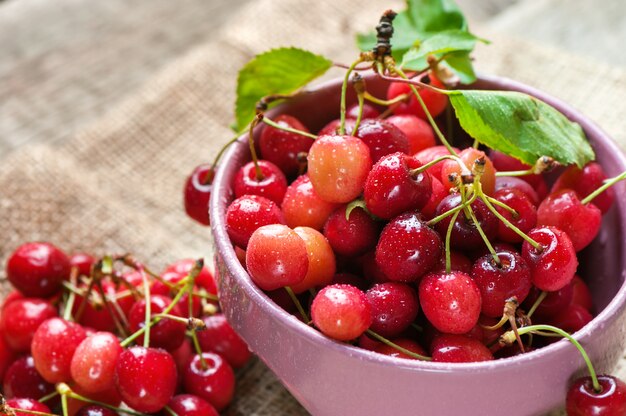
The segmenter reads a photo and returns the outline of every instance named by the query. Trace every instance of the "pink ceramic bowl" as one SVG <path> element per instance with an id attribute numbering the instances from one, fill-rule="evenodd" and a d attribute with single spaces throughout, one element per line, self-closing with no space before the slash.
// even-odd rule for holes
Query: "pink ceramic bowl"
<path id="1" fill-rule="evenodd" d="M 520 356 L 483 363 L 451 364 L 395 359 L 328 339 L 279 307 L 254 285 L 238 260 L 225 230 L 225 211 L 233 196 L 231 185 L 237 169 L 251 158 L 243 137 L 224 157 L 215 178 L 210 207 L 222 306 L 230 323 L 303 406 L 314 415 L 396 415 L 498 415 L 519 416 L 538 415 L 563 406 L 567 388 L 574 376 L 584 372 L 584 363 L 577 350 L 565 340 Z M 626 194 L 623 183 L 616 187 L 616 204 L 605 217 L 599 237 L 584 253 L 582 275 L 587 276 L 599 314 L 575 336 L 586 348 L 599 372 L 611 372 L 626 345 L 626 297 L 625 274 L 626 250 L 622 236 L 626 235 Z M 533 88 L 503 78 L 481 77 L 474 87 L 481 89 L 515 90 L 533 95 L 551 104 L 582 126 L 607 174 L 613 176 L 626 169 L 626 159 L 610 138 L 588 119 L 567 105 Z M 338 116 L 341 81 L 332 81 L 271 110 L 271 114 L 287 113 L 296 116 L 313 131 Z M 366 86 L 377 96 L 383 96 L 387 84 L 370 77 Z"/>

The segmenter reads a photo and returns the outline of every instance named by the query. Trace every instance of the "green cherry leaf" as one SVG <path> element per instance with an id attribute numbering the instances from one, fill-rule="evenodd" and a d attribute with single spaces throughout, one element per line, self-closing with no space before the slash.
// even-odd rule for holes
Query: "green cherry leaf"
<path id="1" fill-rule="evenodd" d="M 532 166 L 540 156 L 548 156 L 565 165 L 575 164 L 581 167 L 595 159 L 595 155 L 580 126 L 569 120 L 561 113 L 553 107 L 538 99 L 524 93 L 506 91 L 459 90 L 450 92 L 449 97 L 461 126 L 471 137 L 491 148 L 506 153 Z"/>
<path id="2" fill-rule="evenodd" d="M 444 65 L 448 66 L 451 70 L 455 72 L 462 84 L 470 84 L 476 81 L 476 75 L 472 64 L 472 60 L 470 56 L 470 52 L 455 52 L 447 55 L 444 61 Z"/>
<path id="3" fill-rule="evenodd" d="M 443 31 L 453 29 L 468 30 L 467 22 L 462 12 L 453 0 L 407 0 L 407 9 L 410 18 L 419 32 L 424 33 L 430 33 Z"/>
<path id="4" fill-rule="evenodd" d="M 236 127 L 239 131 L 245 128 L 252 120 L 255 114 L 255 106 L 260 99 L 266 96 L 276 94 L 289 94 L 301 88 L 327 71 L 332 65 L 332 61 L 324 57 L 302 49 L 294 48 L 278 48 L 258 55 L 246 64 L 240 71 L 238 76 L 236 106 L 235 110 L 236 116 Z"/>
<path id="5" fill-rule="evenodd" d="M 401 64 L 402 68 L 416 71 L 420 71 L 428 67 L 427 58 L 428 55 L 433 55 L 439 58 L 446 56 L 453 53 L 463 52 L 470 53 L 474 48 L 479 38 L 466 31 L 455 29 L 441 32 L 425 39 L 417 48 L 413 48 L 404 54 Z"/>

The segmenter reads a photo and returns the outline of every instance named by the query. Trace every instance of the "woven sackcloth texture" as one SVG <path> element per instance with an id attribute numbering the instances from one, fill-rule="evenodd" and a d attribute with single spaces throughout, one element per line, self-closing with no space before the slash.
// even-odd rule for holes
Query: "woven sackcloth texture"
<path id="1" fill-rule="evenodd" d="M 186 176 L 194 166 L 211 158 L 232 133 L 228 127 L 232 119 L 237 70 L 255 54 L 271 47 L 295 45 L 321 53 L 341 62 L 349 63 L 356 55 L 352 34 L 374 25 L 383 8 L 400 7 L 399 0 L 382 5 L 374 0 L 320 0 L 313 2 L 260 0 L 247 5 L 222 26 L 210 41 L 169 66 L 155 78 L 147 81 L 144 87 L 71 139 L 60 144 L 24 146 L 6 158 L 0 167 L 0 230 L 4 231 L 0 244 L 0 261 L 4 264 L 9 253 L 22 242 L 33 240 L 51 240 L 67 251 L 84 250 L 99 255 L 112 252 L 132 252 L 156 269 L 182 257 L 212 257 L 209 229 L 195 225 L 185 216 L 181 206 L 182 186 Z M 479 71 L 510 77 L 540 88 L 566 101 L 586 114 L 612 135 L 622 148 L 626 148 L 626 73 L 553 50 L 477 29 L 477 33 L 493 41 L 493 45 L 480 47 L 475 54 Z M 236 400 L 225 413 L 234 415 L 301 415 L 306 413 L 261 362 L 256 361 L 239 372 Z M 338 70 L 332 70 L 326 77 L 339 76 Z M 623 366 L 617 373 L 624 378 L 626 370 Z"/>

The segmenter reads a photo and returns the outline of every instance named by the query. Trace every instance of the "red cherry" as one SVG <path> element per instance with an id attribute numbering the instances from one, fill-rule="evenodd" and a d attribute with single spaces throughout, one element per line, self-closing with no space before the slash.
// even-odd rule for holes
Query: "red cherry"
<path id="1" fill-rule="evenodd" d="M 231 202 L 227 210 L 226 217 L 226 229 L 231 240 L 234 244 L 245 249 L 252 234 L 255 230 L 264 225 L 273 224 L 286 224 L 281 210 L 277 204 L 266 198 L 254 195 L 245 195 Z"/>
<path id="2" fill-rule="evenodd" d="M 603 181 L 606 179 L 606 175 L 600 165 L 596 162 L 590 162 L 581 169 L 574 165 L 567 168 L 556 181 L 551 190 L 551 194 L 560 190 L 567 189 L 573 189 L 581 199 L 583 199 L 598 188 L 603 185 Z M 593 204 L 597 206 L 603 214 L 606 213 L 613 203 L 615 192 L 612 188 L 609 188 L 593 199 Z"/>
<path id="3" fill-rule="evenodd" d="M 266 125 L 263 130 L 259 139 L 259 145 L 262 158 L 276 165 L 284 172 L 285 176 L 290 177 L 297 175 L 300 165 L 298 158 L 299 153 L 307 153 L 314 142 L 311 138 L 298 134 L 285 131 Z M 310 132 L 297 118 L 284 114 L 277 117 L 272 121 L 282 126 L 287 127 L 306 132 Z"/>
<path id="4" fill-rule="evenodd" d="M 232 328 L 222 313 L 216 315 L 209 316 L 202 318 L 207 328 L 197 333 L 197 336 L 203 351 L 218 353 L 227 360 L 230 365 L 235 368 L 239 368 L 245 365 L 251 357 L 251 353 L 247 345 Z"/>
<path id="5" fill-rule="evenodd" d="M 297 233 L 285 225 L 275 224 L 260 227 L 252 234 L 246 253 L 246 265 L 251 278 L 262 290 L 273 290 L 281 287 L 294 285 L 302 281 L 306 275 L 309 265 L 308 255 L 305 242 Z"/>
<path id="6" fill-rule="evenodd" d="M 11 284 L 26 296 L 46 298 L 58 293 L 62 286 L 62 281 L 69 278 L 70 268 L 70 261 L 66 254 L 54 245 L 43 242 L 24 243 L 12 253 L 7 263 L 7 277 Z"/>
<path id="7" fill-rule="evenodd" d="M 380 116 L 380 112 L 373 106 L 367 103 L 363 104 L 361 119 L 372 119 L 376 118 Z M 359 104 L 353 104 L 347 108 L 346 113 L 346 118 L 351 119 L 357 119 L 359 114 Z"/>
<path id="8" fill-rule="evenodd" d="M 394 115 L 387 118 L 386 121 L 398 127 L 407 137 L 409 144 L 409 150 L 408 154 L 414 155 L 418 152 L 436 145 L 435 135 L 432 128 L 428 122 L 416 116 L 409 114 L 403 114 L 401 115 Z"/>
<path id="9" fill-rule="evenodd" d="M 323 333 L 329 337 L 337 340 L 346 341 L 357 338 L 367 330 L 372 321 L 371 307 L 365 294 L 355 287 L 347 285 L 331 285 L 322 289 L 316 296 L 311 306 L 311 316 L 314 324 Z"/>
<path id="10" fill-rule="evenodd" d="M 219 411 L 223 410 L 231 401 L 234 393 L 235 381 L 234 372 L 227 362 L 218 354 L 203 351 L 202 356 L 207 367 L 203 368 L 199 355 L 194 355 L 193 359 L 189 361 L 185 369 L 183 376 L 184 387 L 187 392 L 195 395 L 207 401 Z"/>
<path id="11" fill-rule="evenodd" d="M 428 220 L 434 218 L 436 214 L 436 210 L 438 206 L 445 197 L 448 196 L 448 190 L 441 184 L 440 180 L 437 179 L 431 175 L 430 180 L 431 184 L 432 192 L 428 201 L 424 207 L 420 211 L 422 215 L 423 219 Z"/>
<path id="12" fill-rule="evenodd" d="M 601 388 L 601 392 L 596 392 L 593 387 L 591 377 L 583 377 L 576 380 L 568 390 L 566 401 L 566 407 L 568 416 L 620 416 L 626 414 L 626 384 L 619 379 L 609 375 L 599 375 L 598 378 Z"/>
<path id="13" fill-rule="evenodd" d="M 560 328 L 567 332 L 572 333 L 576 332 L 581 329 L 593 319 L 593 316 L 583 307 L 578 304 L 572 303 L 558 314 L 551 319 L 551 324 Z"/>
<path id="14" fill-rule="evenodd" d="M 431 354 L 434 362 L 453 362 L 457 363 L 468 362 L 476 362 L 493 360 L 494 358 L 489 349 L 478 340 L 463 335 L 447 334 L 442 334 L 434 338 L 431 347 Z"/>
<path id="15" fill-rule="evenodd" d="M 164 407 L 174 395 L 177 380 L 176 365 L 171 355 L 164 350 L 153 348 L 146 348 L 138 346 L 133 346 L 121 353 L 115 371 L 115 378 L 117 389 L 127 405 L 135 410 L 148 413 L 158 411 Z"/>
<path id="16" fill-rule="evenodd" d="M 116 364 L 119 357 L 123 350 L 116 336 L 109 332 L 98 332 L 82 341 L 75 350 L 71 363 L 71 375 L 73 380 L 82 387 L 83 390 L 93 393 L 108 390 L 115 387 L 114 377 Z"/>
<path id="17" fill-rule="evenodd" d="M 599 232 L 602 220 L 602 212 L 592 203 L 586 204 L 582 204 L 575 192 L 571 190 L 564 189 L 550 195 L 542 201 L 537 211 L 537 224 L 542 225 L 553 226 L 567 233 L 573 245 L 574 249 L 578 252 L 590 244 Z"/>
<path id="18" fill-rule="evenodd" d="M 290 227 L 305 226 L 313 228 L 320 231 L 330 215 L 338 206 L 337 204 L 328 202 L 322 200 L 313 187 L 308 175 L 301 175 L 288 187 L 282 204 L 282 208 L 286 223 Z"/>
<path id="19" fill-rule="evenodd" d="M 256 167 L 253 161 L 249 162 L 238 170 L 234 180 L 233 187 L 236 198 L 246 195 L 256 195 L 264 197 L 280 205 L 284 197 L 287 187 L 287 181 L 284 174 L 279 167 L 270 162 L 263 160 L 258 160 L 258 165 L 262 173 L 262 179 L 257 179 Z"/>
<path id="20" fill-rule="evenodd" d="M 346 205 L 342 205 L 333 212 L 329 217 L 324 226 L 324 235 L 335 253 L 343 256 L 354 257 L 361 255 L 373 249 L 376 245 L 378 238 L 379 230 L 379 226 L 375 220 L 364 210 L 360 207 L 356 207 L 350 211 L 349 215 L 346 219 Z"/>
<path id="21" fill-rule="evenodd" d="M 338 135 L 339 129 L 341 123 L 341 119 L 335 119 L 330 122 L 326 125 L 319 131 L 318 136 L 320 137 L 324 135 Z M 346 118 L 344 125 L 345 134 L 351 135 L 354 129 L 356 122 L 356 118 Z"/>
<path id="22" fill-rule="evenodd" d="M 118 413 L 108 408 L 97 405 L 88 405 L 81 408 L 74 416 L 117 416 Z"/>
<path id="23" fill-rule="evenodd" d="M 373 349 L 375 352 L 397 358 L 411 359 L 415 359 L 415 358 L 404 353 L 393 347 L 385 344 L 379 343 Z M 397 339 L 393 339 L 393 342 L 397 345 L 412 352 L 423 356 L 427 356 L 426 351 L 416 342 L 412 340 L 403 338 L 399 338 Z M 365 335 L 362 337 L 366 337 Z"/>
<path id="24" fill-rule="evenodd" d="M 89 254 L 85 253 L 76 253 L 71 255 L 70 260 L 70 265 L 73 267 L 77 267 L 80 275 L 89 276 L 91 275 L 91 269 L 96 260 L 94 257 Z"/>
<path id="25" fill-rule="evenodd" d="M 50 383 L 67 382 L 71 381 L 71 372 L 70 370 L 72 358 L 77 347 L 87 336 L 86 331 L 78 324 L 56 317 L 48 320 L 41 324 L 35 333 L 32 341 L 31 350 L 35 366 L 44 379 Z"/>
<path id="26" fill-rule="evenodd" d="M 210 221 L 208 208 L 212 187 L 212 183 L 214 174 L 214 170 L 210 164 L 204 164 L 195 168 L 191 175 L 187 178 L 184 189 L 184 204 L 185 210 L 188 216 L 199 223 L 206 226 L 210 225 Z"/>
<path id="27" fill-rule="evenodd" d="M 526 241 L 522 244 L 522 257 L 526 260 L 530 267 L 533 284 L 541 290 L 550 291 L 559 290 L 571 282 L 575 273 L 578 263 L 574 248 L 567 234 L 557 228 L 548 226 L 543 226 L 533 229 L 527 235 L 542 246 L 542 250 L 537 250 Z"/>
<path id="28" fill-rule="evenodd" d="M 164 318 L 150 328 L 150 345 L 156 348 L 162 348 L 168 351 L 172 351 L 178 348 L 183 342 L 185 337 L 186 325 L 181 322 L 175 321 L 171 319 Z M 146 303 L 146 299 L 139 299 L 133 306 L 130 311 L 128 319 L 130 330 L 134 333 L 145 326 Z M 150 298 L 151 314 L 153 316 L 162 312 L 169 306 L 172 301 L 169 297 L 158 295 L 152 295 Z M 168 314 L 180 317 L 187 316 L 186 310 L 184 316 L 177 303 Z M 138 342 L 142 343 L 145 335 L 141 335 L 138 339 Z"/>
<path id="29" fill-rule="evenodd" d="M 450 251 L 451 269 L 453 271 L 460 271 L 466 274 L 470 275 L 473 264 L 471 260 L 466 256 L 460 252 L 456 251 Z M 446 256 L 444 251 L 440 257 L 439 261 L 434 267 L 432 271 L 435 272 L 445 272 L 445 262 Z"/>
<path id="30" fill-rule="evenodd" d="M 463 334 L 471 330 L 476 324 L 480 315 L 481 307 L 481 295 L 478 287 L 471 277 L 461 272 L 456 271 L 449 273 L 435 273 L 424 276 L 419 284 L 419 301 L 424 314 L 436 329 L 442 332 L 453 334 Z"/>
<path id="31" fill-rule="evenodd" d="M 437 233 L 420 220 L 419 213 L 405 213 L 395 218 L 385 226 L 380 236 L 375 255 L 376 263 L 387 278 L 394 281 L 409 282 L 415 281 L 430 270 L 438 261 L 442 248 L 441 239 Z"/>
<path id="32" fill-rule="evenodd" d="M 573 284 L 571 283 L 556 291 L 549 292 L 542 302 L 537 307 L 533 316 L 533 320 L 535 317 L 544 322 L 559 314 L 563 310 L 567 309 L 572 302 L 573 298 Z M 537 299 L 541 292 L 539 289 L 533 287 L 524 303 L 525 310 L 529 310 Z"/>
<path id="33" fill-rule="evenodd" d="M 5 374 L 3 381 L 3 390 L 6 398 L 21 397 L 39 399 L 55 391 L 54 385 L 45 381 L 36 369 L 32 356 L 28 355 L 19 358 L 10 365 Z"/>
<path id="34" fill-rule="evenodd" d="M 540 200 L 536 190 L 527 182 L 517 177 L 496 177 L 495 190 L 496 192 L 504 188 L 510 189 L 514 189 L 521 192 L 525 194 L 533 205 L 536 206 L 539 204 Z"/>
<path id="35" fill-rule="evenodd" d="M 402 94 L 411 94 L 407 102 L 401 102 L 393 105 L 392 107 L 394 114 L 412 114 L 426 120 L 426 114 L 416 97 L 415 97 L 409 84 L 398 82 L 392 82 L 387 92 L 387 99 L 390 100 Z M 419 88 L 418 91 L 428 110 L 433 118 L 443 112 L 447 105 L 448 99 L 446 95 L 439 93 L 427 88 Z M 417 80 L 441 89 L 446 88 L 436 77 L 429 73 L 419 76 Z"/>
<path id="36" fill-rule="evenodd" d="M 450 243 L 452 247 L 460 249 L 473 249 L 484 246 L 484 242 L 473 220 L 465 215 L 463 209 L 456 219 L 451 232 Z M 477 199 L 470 205 L 486 237 L 491 241 L 497 234 L 499 222 L 497 218 L 481 200 Z M 444 198 L 437 208 L 436 215 L 438 216 L 455 208 L 463 202 L 460 194 L 452 194 Z M 449 225 L 452 220 L 453 215 L 450 215 L 437 223 L 435 227 L 441 235 L 446 235 Z"/>
<path id="37" fill-rule="evenodd" d="M 443 156 L 449 155 L 450 153 L 446 147 L 442 145 L 439 145 L 428 148 L 422 150 L 413 155 L 423 163 L 426 164 L 431 162 Z M 441 171 L 446 161 L 444 160 L 439 162 L 427 169 L 430 175 L 439 180 L 441 180 Z M 452 148 L 459 154 L 460 150 L 456 148 Z M 446 186 L 446 190 L 450 187 Z M 447 178 L 445 180 L 447 183 Z"/>
<path id="38" fill-rule="evenodd" d="M 318 231 L 309 227 L 297 227 L 293 230 L 301 237 L 305 244 L 307 252 L 308 262 L 308 269 L 304 279 L 300 282 L 291 286 L 292 290 L 298 294 L 319 286 L 325 286 L 331 283 L 336 270 L 336 261 L 334 252 L 327 239 Z"/>
<path id="39" fill-rule="evenodd" d="M 386 338 L 392 338 L 401 334 L 415 319 L 418 313 L 419 309 L 417 294 L 414 289 L 405 284 L 396 282 L 389 282 L 374 285 L 366 293 L 367 299 L 371 307 L 372 322 L 370 328 L 373 331 Z"/>
<path id="40" fill-rule="evenodd" d="M 333 203 L 345 203 L 353 200 L 360 195 L 363 190 L 367 176 L 372 166 L 372 161 L 369 148 L 363 141 L 355 137 L 345 135 L 341 136 L 320 136 L 309 149 L 308 160 L 309 177 L 317 194 L 325 201 Z"/>
<path id="41" fill-rule="evenodd" d="M 178 416 L 219 416 L 217 410 L 208 402 L 197 396 L 189 394 L 180 394 L 173 397 L 168 404 L 168 407 Z"/>
<path id="42" fill-rule="evenodd" d="M 14 351 L 10 349 L 10 348 L 3 336 L 0 336 L 0 380 L 3 380 L 5 373 L 8 368 L 14 361 L 16 357 Z"/>
<path id="43" fill-rule="evenodd" d="M 537 225 L 537 212 L 535 207 L 528 197 L 523 192 L 513 188 L 502 188 L 495 192 L 493 196 L 496 200 L 505 204 L 510 208 L 516 211 L 515 215 L 506 209 L 499 206 L 495 205 L 496 210 L 504 217 L 525 234 Z M 497 235 L 500 240 L 511 243 L 520 243 L 524 239 L 501 221 L 498 223 L 498 230 Z"/>
<path id="44" fill-rule="evenodd" d="M 112 314 L 119 320 L 119 311 L 111 304 L 110 312 L 103 301 L 96 304 L 90 301 L 86 301 L 82 295 L 77 295 L 72 310 L 73 316 L 77 317 L 78 312 L 82 307 L 82 314 L 78 318 L 78 322 L 82 325 L 96 330 L 112 332 L 116 330 L 116 326 Z M 102 287 L 109 298 L 108 302 L 112 302 L 117 292 L 115 285 L 107 281 L 101 281 Z M 117 300 L 122 310 L 126 309 L 123 305 L 127 302 L 132 302 L 132 297 Z M 92 287 L 92 293 L 98 294 L 100 299 L 102 299 L 100 288 Z M 88 285 L 80 285 L 81 288 L 86 289 Z M 122 285 L 119 290 L 125 290 Z M 83 301 L 86 304 L 83 306 Z"/>
<path id="45" fill-rule="evenodd" d="M 14 410 L 15 416 L 32 416 L 32 411 L 37 412 L 41 412 L 49 414 L 52 412 L 45 404 L 41 403 L 34 399 L 30 398 L 14 398 L 7 400 L 6 405 Z M 25 410 L 30 412 L 21 412 L 18 410 Z"/>
<path id="46" fill-rule="evenodd" d="M 57 311 L 50 303 L 41 299 L 22 298 L 13 301 L 5 306 L 2 312 L 2 321 L 3 335 L 9 346 L 13 350 L 17 352 L 25 352 L 29 351 L 34 334 L 38 327 L 45 321 L 50 318 L 57 316 Z"/>
<path id="47" fill-rule="evenodd" d="M 404 154 L 408 154 L 410 150 L 408 139 L 406 135 L 396 126 L 384 120 L 374 119 L 369 119 L 361 121 L 355 136 L 359 138 L 369 147 L 372 163 L 377 163 L 383 157 L 390 154 L 399 152 Z"/>
<path id="48" fill-rule="evenodd" d="M 403 153 L 398 152 L 384 156 L 373 166 L 365 182 L 364 199 L 369 211 L 376 216 L 385 219 L 390 219 L 409 210 L 419 210 L 425 206 L 429 199 L 432 191 L 429 175 L 424 172 L 412 175 L 411 171 L 422 166 L 420 161 Z"/>

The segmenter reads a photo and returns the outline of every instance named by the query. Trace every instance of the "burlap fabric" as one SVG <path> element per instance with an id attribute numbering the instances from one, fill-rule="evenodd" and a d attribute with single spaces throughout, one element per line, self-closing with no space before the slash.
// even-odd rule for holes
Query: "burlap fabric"
<path id="1" fill-rule="evenodd" d="M 131 251 L 156 269 L 181 257 L 212 257 L 209 230 L 192 223 L 182 212 L 182 185 L 186 176 L 195 165 L 209 160 L 231 135 L 228 124 L 232 121 L 236 71 L 256 53 L 275 46 L 295 45 L 312 50 L 346 63 L 354 59 L 353 33 L 373 26 L 383 8 L 400 7 L 399 1 L 383 5 L 373 0 L 321 0 L 313 2 L 260 0 L 245 7 L 217 32 L 211 41 L 170 66 L 117 108 L 113 108 L 97 122 L 61 145 L 37 145 L 24 147 L 7 157 L 0 167 L 0 229 L 4 232 L 0 244 L 0 260 L 4 263 L 9 253 L 20 243 L 31 240 L 46 240 L 54 242 L 68 251 L 83 250 L 98 254 Z M 479 34 L 492 40 L 492 46 L 478 48 L 475 62 L 480 71 L 510 77 L 541 88 L 580 109 L 609 132 L 622 147 L 626 148 L 626 73 L 522 41 L 484 32 L 476 28 Z M 254 362 L 239 373 L 236 400 L 225 413 L 235 415 L 300 415 L 306 413 L 260 362 Z M 621 367 L 617 373 L 624 378 L 626 371 Z M 326 77 L 340 75 L 336 69 Z"/>

